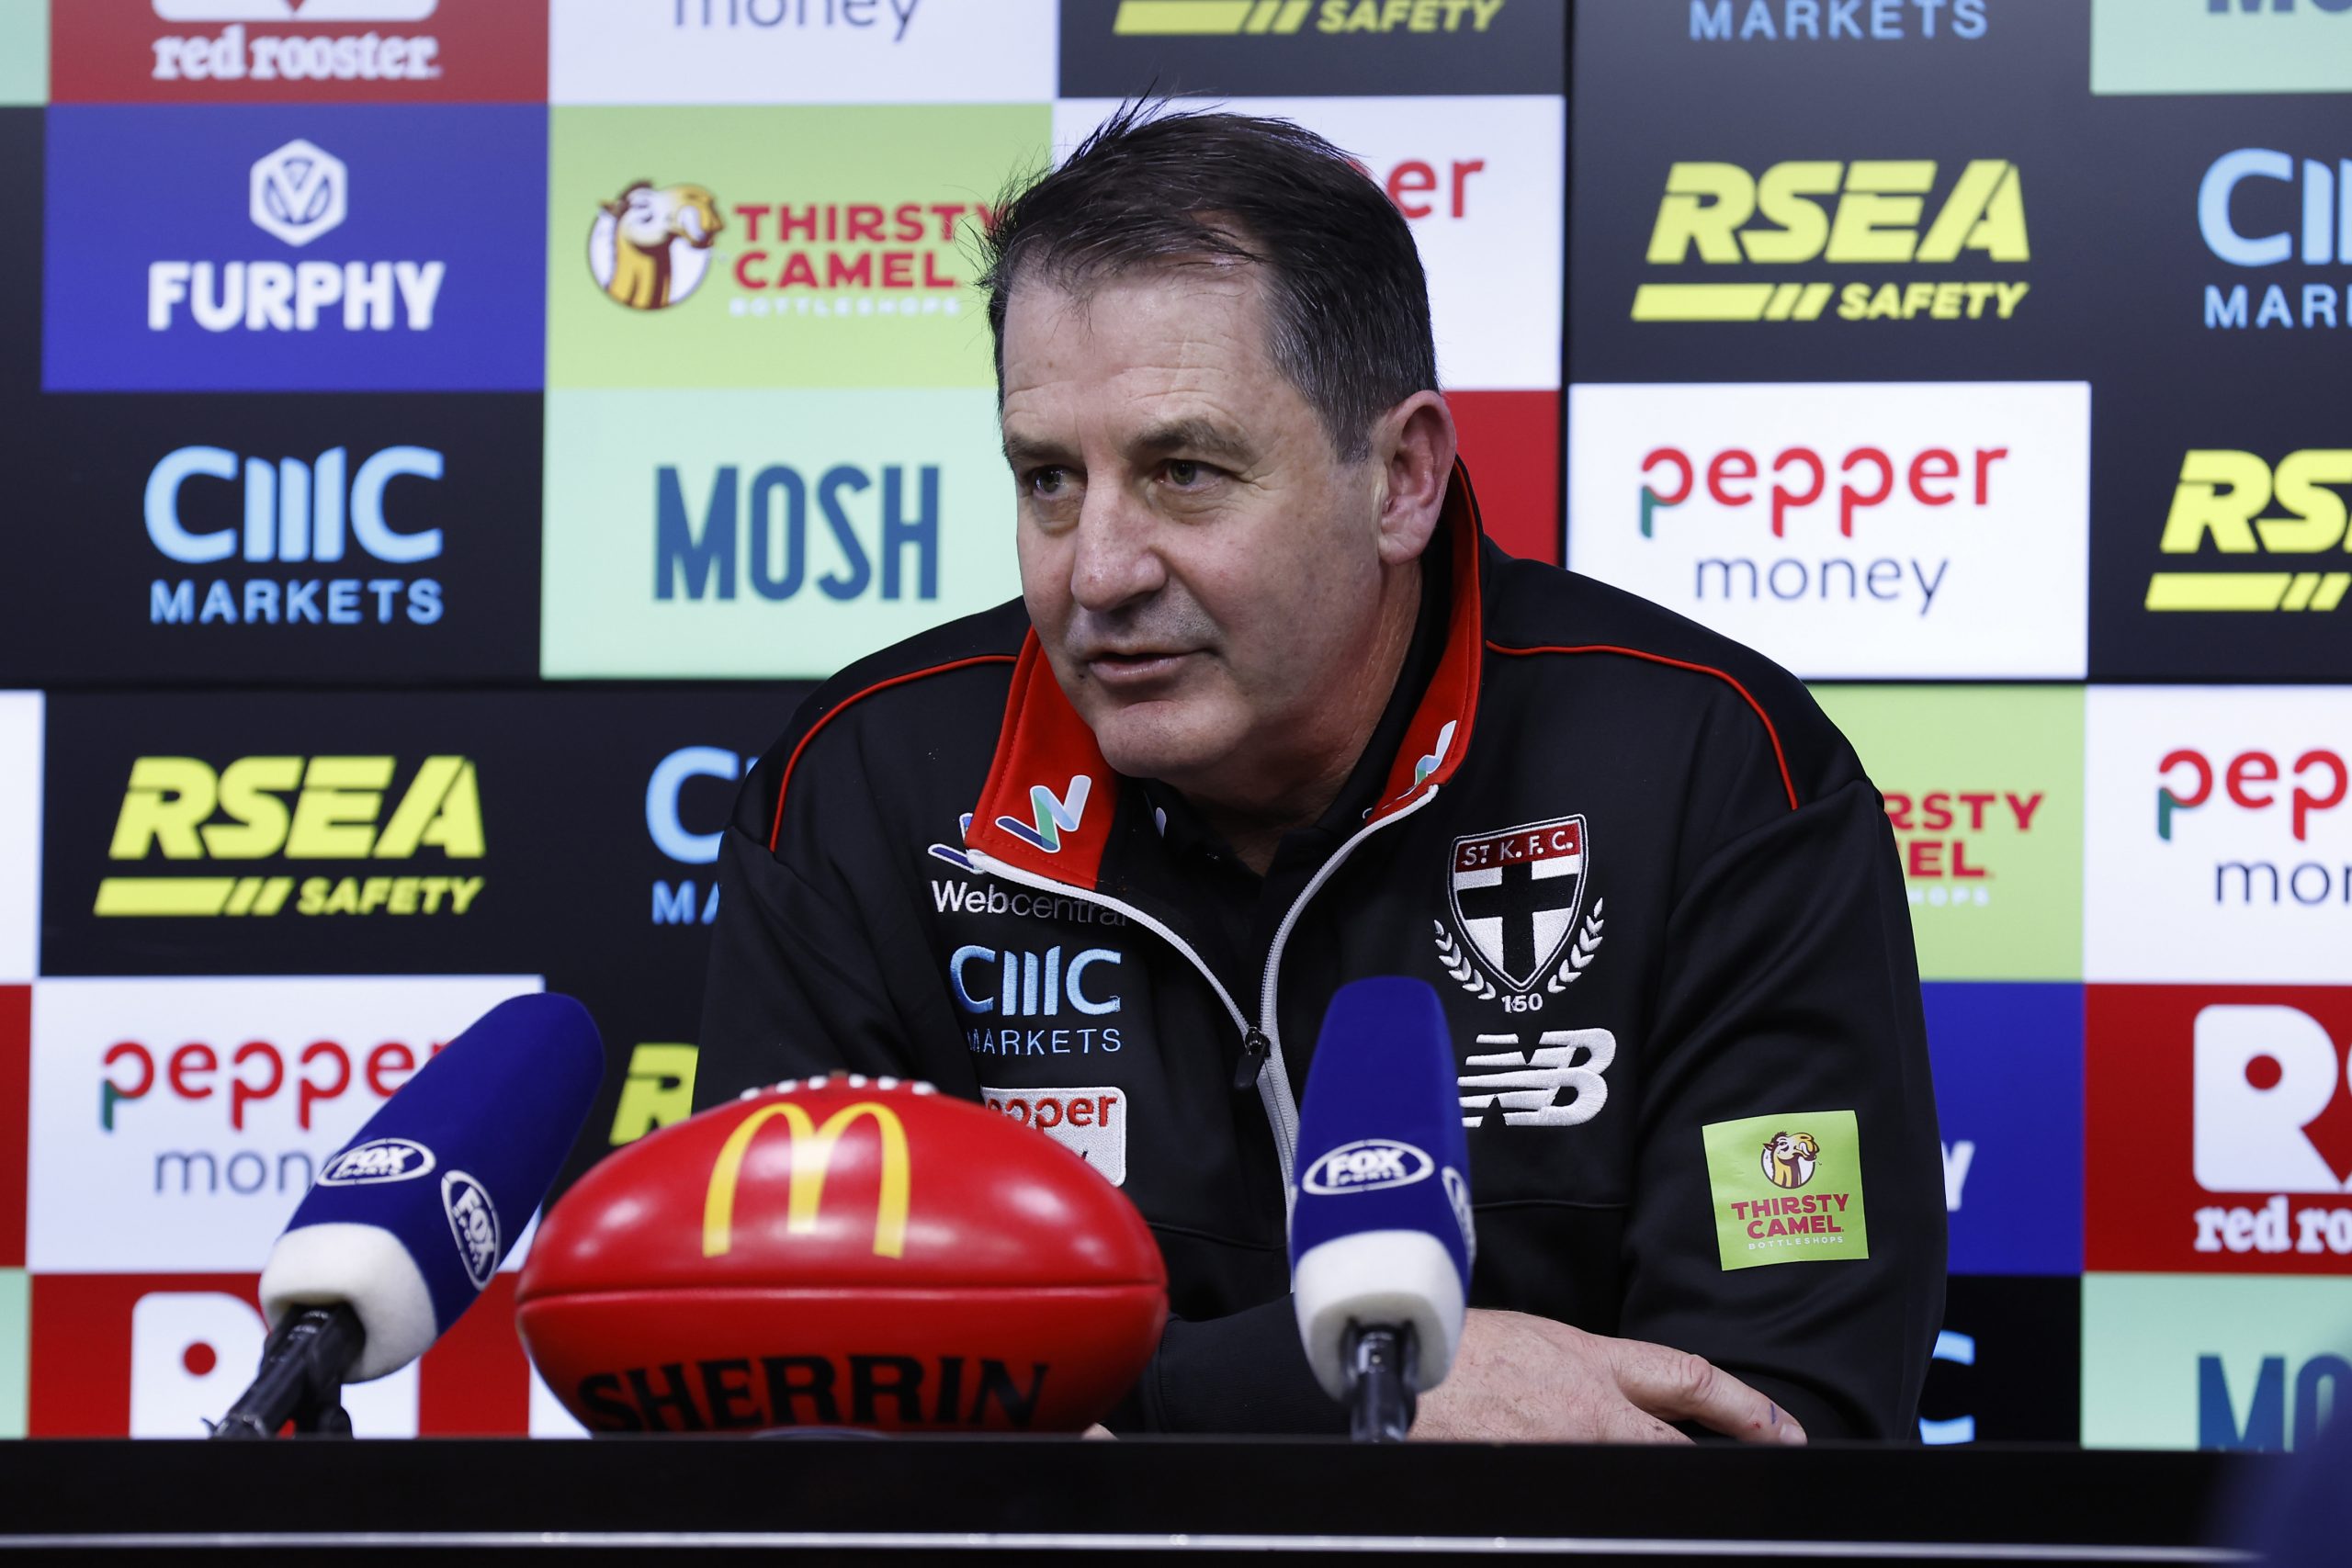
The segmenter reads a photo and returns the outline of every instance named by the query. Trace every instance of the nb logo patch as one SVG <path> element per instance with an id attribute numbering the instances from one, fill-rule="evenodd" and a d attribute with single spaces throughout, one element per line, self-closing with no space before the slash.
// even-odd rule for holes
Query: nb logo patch
<path id="1" fill-rule="evenodd" d="M 1457 1081 L 1464 1127 L 1478 1127 L 1498 1110 L 1505 1126 L 1574 1126 L 1589 1121 L 1606 1105 L 1608 1089 L 1603 1075 L 1613 1063 L 1616 1048 L 1612 1032 L 1602 1029 L 1543 1032 L 1533 1051 L 1521 1053 L 1516 1033 L 1481 1034 L 1476 1037 L 1479 1046 L 1507 1045 L 1512 1049 L 1470 1055 Z"/>

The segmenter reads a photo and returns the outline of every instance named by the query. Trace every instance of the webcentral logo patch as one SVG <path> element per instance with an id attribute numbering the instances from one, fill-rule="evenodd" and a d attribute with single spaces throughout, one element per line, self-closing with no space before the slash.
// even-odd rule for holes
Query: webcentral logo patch
<path id="1" fill-rule="evenodd" d="M 2352 486 L 2352 448 L 2292 451 L 2274 464 L 2256 453 L 2227 449 L 2191 449 L 2185 455 L 2158 547 L 2170 557 L 2204 557 L 2215 570 L 2157 570 L 2149 579 L 2143 607 L 2153 612 L 2333 612 L 2352 587 L 2352 570 L 2343 567 L 2347 522 L 2346 486 Z"/>
<path id="2" fill-rule="evenodd" d="M 1820 320 L 1836 299 L 1836 318 L 1846 321 L 2011 320 L 2030 288 L 2029 281 L 1924 276 L 1912 268 L 1990 262 L 2024 264 L 2030 256 L 2019 169 L 2006 159 L 1975 159 L 1958 168 L 1915 160 L 1784 161 L 1754 173 L 1730 163 L 1677 162 L 1668 174 L 1645 258 L 1652 268 L 1752 268 L 1815 264 L 1903 267 L 1901 275 L 1843 283 L 1824 277 L 1687 278 L 1679 273 L 1638 285 L 1630 315 L 1636 321 L 1811 321 Z"/>

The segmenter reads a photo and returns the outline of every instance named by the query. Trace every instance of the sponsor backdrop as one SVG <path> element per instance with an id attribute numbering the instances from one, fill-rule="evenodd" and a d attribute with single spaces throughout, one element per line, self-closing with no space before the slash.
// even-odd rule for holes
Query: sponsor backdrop
<path id="1" fill-rule="evenodd" d="M 1442 372 L 1497 541 L 1625 587 L 1758 648 L 1815 685 L 1883 791 L 1926 976 L 1954 1271 L 1920 1438 L 2281 1449 L 2304 1443 L 2352 1379 L 2352 444 L 2335 389 L 2352 321 L 2352 10 L 2321 0 L 0 0 L 0 169 L 28 216 L 0 236 L 0 416 L 21 438 L 0 604 L 0 1434 L 193 1433 L 243 1385 L 260 1337 L 254 1270 L 318 1163 L 453 1033 L 500 997 L 545 988 L 581 995 L 605 1034 L 608 1075 L 565 1177 L 686 1110 L 718 837 L 735 786 L 814 682 L 876 647 L 1017 592 L 973 234 L 1005 188 L 1148 87 L 1301 120 L 1350 151 L 1408 220 L 1429 274 Z M 419 1367 L 353 1395 L 363 1433 L 576 1432 L 521 1360 L 506 1279 Z"/>

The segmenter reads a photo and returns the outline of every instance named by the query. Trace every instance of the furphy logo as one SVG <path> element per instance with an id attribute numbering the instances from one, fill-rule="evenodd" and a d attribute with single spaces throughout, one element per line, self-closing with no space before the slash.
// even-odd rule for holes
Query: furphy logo
<path id="1" fill-rule="evenodd" d="M 2110 688 L 2091 691 L 2086 730 L 2086 963 L 2091 978 L 2120 980 L 2297 980 L 2336 973 L 2352 906 L 2352 761 L 2337 739 L 2352 729 L 2352 695 L 2335 688 Z"/>
<path id="2" fill-rule="evenodd" d="M 657 186 L 639 180 L 627 186 L 616 199 L 601 204 L 589 236 L 589 265 L 597 283 L 616 303 L 638 310 L 657 310 L 685 300 L 699 287 L 709 265 L 708 251 L 725 227 L 715 195 L 697 185 Z"/>
<path id="3" fill-rule="evenodd" d="M 2290 452 L 2274 464 L 2257 452 L 2193 448 L 2185 455 L 2158 544 L 2164 556 L 2195 558 L 2200 570 L 2157 570 L 2149 578 L 2143 607 L 2152 612 L 2333 612 L 2352 586 L 2352 570 L 2342 570 L 2347 512 L 2342 487 L 2352 486 L 2352 449 L 2310 449 Z"/>
<path id="4" fill-rule="evenodd" d="M 331 448 L 310 462 L 289 457 L 272 461 L 211 446 L 185 446 L 169 453 L 150 471 L 143 509 L 149 542 L 168 559 L 191 566 L 224 562 L 238 555 L 247 563 L 340 563 L 351 544 L 384 567 L 402 567 L 435 559 L 443 553 L 440 527 L 395 528 L 387 516 L 386 495 L 394 479 L 405 477 L 430 483 L 443 477 L 444 456 L 430 448 L 399 446 L 366 455 L 354 466 L 346 447 Z M 433 625 L 444 615 L 441 582 L 433 577 L 367 576 L 287 579 L 272 576 L 156 579 L 148 587 L 148 619 L 153 625 Z M 220 516 L 216 526 L 190 525 L 189 515 L 200 510 L 231 511 L 189 488 L 198 479 L 241 485 L 242 530 Z"/>
<path id="5" fill-rule="evenodd" d="M 1986 0 L 1872 0 L 1866 7 L 1864 0 L 1690 0 L 1689 36 L 1694 41 L 1888 41 L 1984 39 L 1989 29 Z"/>
<path id="6" fill-rule="evenodd" d="M 722 748 L 697 745 L 682 748 L 664 756 L 650 776 L 644 799 L 646 829 L 654 847 L 670 861 L 684 866 L 716 866 L 723 840 L 724 818 L 709 831 L 693 831 L 685 826 L 681 810 L 688 782 L 697 779 L 719 780 L 732 789 L 758 761 Z M 709 925 L 716 920 L 720 886 L 715 869 L 707 875 L 700 897 L 694 876 L 682 877 L 675 885 L 658 877 L 652 885 L 651 920 L 654 925 Z M 707 796 L 718 793 L 706 784 Z"/>
<path id="7" fill-rule="evenodd" d="M 2352 1273 L 2352 1087 L 2347 1087 L 2346 1042 L 2352 1039 L 2352 994 L 2335 987 L 2093 987 L 2088 1011 L 2087 1269 L 2119 1270 Z"/>
<path id="8" fill-rule="evenodd" d="M 1125 37 L 1291 35 L 1307 28 L 1323 34 L 1361 34 L 1486 32 L 1510 0 L 1121 0 L 1114 19 L 1113 33 Z"/>
<path id="9" fill-rule="evenodd" d="M 1571 389 L 1569 565 L 1674 608 L 1761 649 L 1805 677 L 1986 676 L 2080 678 L 2086 656 L 2089 389 L 2078 383 L 1818 386 L 1581 386 Z"/>
<path id="10" fill-rule="evenodd" d="M 367 1185 L 439 1176 L 432 1150 L 410 1139 L 375 1139 L 346 1148 L 367 1122 L 448 1040 L 499 1000 L 540 987 L 528 976 L 406 978 L 44 979 L 32 1043 L 28 1259 L 33 1269 L 65 1271 L 212 1268 L 226 1258 L 263 1257 L 292 1205 L 312 1184 Z"/>
<path id="11" fill-rule="evenodd" d="M 2206 328 L 2352 328 L 2352 288 L 2344 269 L 2352 266 L 2352 158 L 2299 160 L 2285 151 L 2248 148 L 2223 153 L 2207 169 L 2199 184 L 2197 207 L 2199 230 L 2207 248 L 2217 259 L 2239 268 L 2266 269 L 2290 265 L 2329 272 L 2304 271 L 2296 284 L 2262 281 L 2248 283 L 2207 283 L 2203 292 L 2203 319 Z"/>
<path id="12" fill-rule="evenodd" d="M 1082 1088 L 998 1088 L 982 1086 L 982 1103 L 1010 1120 L 1040 1132 L 1084 1159 L 1114 1186 L 1123 1186 L 1126 1171 L 1126 1133 L 1130 1105 L 1125 1090 L 1114 1086 Z"/>
<path id="13" fill-rule="evenodd" d="M 1909 268 L 2024 264 L 2031 259 L 2019 167 L 2006 159 L 1979 158 L 1956 167 L 1931 160 L 1791 161 L 1771 164 L 1758 174 L 1730 163 L 1679 162 L 1669 166 L 1645 256 L 1655 268 L 1781 267 L 1812 264 L 1905 267 L 1902 275 L 1843 282 L 1824 278 L 1690 279 L 1681 271 L 1638 285 L 1630 313 L 1635 321 L 1815 321 L 1837 301 L 1836 319 L 1848 321 L 2013 320 L 2030 288 L 2029 280 L 1922 276 Z"/>
<path id="14" fill-rule="evenodd" d="M 64 107 L 50 111 L 43 383 L 50 390 L 536 389 L 545 332 L 539 295 L 545 113 L 518 107 Z M 63 205 L 93 179 L 111 197 L 102 209 Z M 494 197 L 460 201 L 453 193 L 479 187 L 485 168 L 498 172 Z M 429 132 L 404 117 L 431 116 Z M 126 166 L 123 146 L 143 150 Z"/>
<path id="15" fill-rule="evenodd" d="M 1344 1195 L 1393 1189 L 1424 1180 L 1436 1170 L 1432 1157 L 1419 1147 L 1394 1140 L 1378 1138 L 1354 1141 L 1330 1149 L 1310 1163 L 1300 1182 L 1305 1192 L 1321 1196 Z"/>
<path id="16" fill-rule="evenodd" d="M 201 871 L 107 875 L 98 885 L 94 911 L 101 917 L 271 917 L 288 910 L 303 916 L 464 916 L 484 890 L 486 878 L 462 870 L 486 854 L 478 768 L 464 755 L 425 756 L 411 769 L 391 755 L 242 756 L 219 768 L 193 756 L 142 756 L 132 764 L 107 856 L 117 863 L 204 862 Z M 322 862 L 369 867 L 338 875 L 248 874 L 239 863 Z M 417 863 L 419 871 L 446 864 L 447 873 L 375 874 L 375 863 Z"/>

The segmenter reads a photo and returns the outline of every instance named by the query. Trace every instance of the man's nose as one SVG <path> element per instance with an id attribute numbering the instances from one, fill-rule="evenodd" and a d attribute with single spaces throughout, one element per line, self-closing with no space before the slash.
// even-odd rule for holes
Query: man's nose
<path id="1" fill-rule="evenodd" d="M 1112 486 L 1091 487 L 1082 505 L 1077 529 L 1070 587 L 1074 600 L 1090 613 L 1106 613 L 1157 592 L 1166 581 L 1166 570 L 1158 549 L 1158 521 L 1145 505 Z"/>

